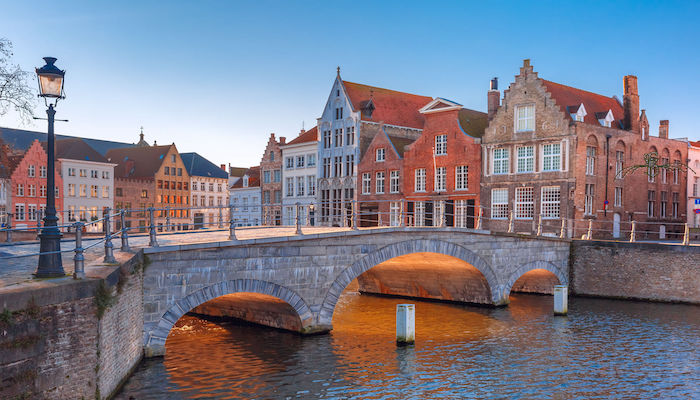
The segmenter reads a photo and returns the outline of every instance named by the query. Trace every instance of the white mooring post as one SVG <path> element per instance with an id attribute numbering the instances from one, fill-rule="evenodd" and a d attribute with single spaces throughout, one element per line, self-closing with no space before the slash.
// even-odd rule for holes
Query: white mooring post
<path id="1" fill-rule="evenodd" d="M 568 286 L 564 285 L 554 285 L 554 315 L 566 315 L 568 312 Z"/>
<path id="2" fill-rule="evenodd" d="M 398 346 L 414 344 L 415 340 L 415 304 L 397 304 L 396 315 L 396 341 Z"/>

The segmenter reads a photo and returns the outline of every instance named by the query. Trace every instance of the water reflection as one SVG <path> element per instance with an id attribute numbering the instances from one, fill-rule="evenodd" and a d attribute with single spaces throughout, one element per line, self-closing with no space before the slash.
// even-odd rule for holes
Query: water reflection
<path id="1" fill-rule="evenodd" d="M 395 344 L 395 305 L 406 300 L 345 293 L 339 301 L 334 318 L 334 330 L 330 335 L 305 338 L 281 331 L 230 323 L 215 323 L 191 317 L 182 318 L 168 340 L 166 358 L 146 361 L 127 384 L 119 399 L 231 398 L 283 399 L 287 398 L 364 399 L 482 398 L 700 398 L 700 308 L 694 306 L 638 303 L 593 299 L 570 299 L 569 317 L 553 317 L 551 296 L 513 295 L 509 307 L 495 309 L 416 301 L 416 345 L 397 348 Z"/>

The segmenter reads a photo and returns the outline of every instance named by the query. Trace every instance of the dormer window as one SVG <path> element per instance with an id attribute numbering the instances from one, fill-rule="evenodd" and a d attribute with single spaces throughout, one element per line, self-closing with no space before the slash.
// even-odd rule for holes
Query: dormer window
<path id="1" fill-rule="evenodd" d="M 249 178 L 246 176 L 244 176 L 243 179 L 243 187 L 248 187 L 249 182 Z"/>
<path id="2" fill-rule="evenodd" d="M 384 162 L 385 160 L 385 149 L 383 148 L 378 148 L 376 151 L 376 161 L 379 162 Z"/>
<path id="3" fill-rule="evenodd" d="M 614 117 L 611 110 L 609 110 L 606 112 L 596 113 L 596 116 L 600 124 L 605 127 L 611 127 L 612 122 L 614 121 Z"/>
<path id="4" fill-rule="evenodd" d="M 587 114 L 587 113 L 583 104 L 582 102 L 580 105 L 576 106 L 576 105 L 568 107 L 569 112 L 572 119 L 577 122 L 584 122 L 584 118 Z"/>
<path id="5" fill-rule="evenodd" d="M 373 111 L 375 110 L 375 107 L 372 100 L 370 100 L 361 105 L 361 112 L 363 117 L 366 118 L 372 118 Z"/>

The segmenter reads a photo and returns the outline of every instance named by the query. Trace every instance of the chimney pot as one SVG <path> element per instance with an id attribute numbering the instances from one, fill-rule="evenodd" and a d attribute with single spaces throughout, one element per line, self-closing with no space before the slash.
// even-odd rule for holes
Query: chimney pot
<path id="1" fill-rule="evenodd" d="M 498 90 L 498 84 L 496 76 L 490 82 L 490 89 L 487 94 L 488 116 L 489 122 L 493 117 L 497 111 L 500 106 L 500 93 Z"/>
<path id="2" fill-rule="evenodd" d="M 220 168 L 224 171 L 226 171 L 226 165 L 224 164 L 220 164 Z"/>
<path id="3" fill-rule="evenodd" d="M 286 137 L 280 137 L 279 139 L 280 145 L 284 145 L 286 142 Z"/>
<path id="4" fill-rule="evenodd" d="M 495 77 L 490 81 L 490 90 L 498 90 L 498 79 L 499 78 Z"/>

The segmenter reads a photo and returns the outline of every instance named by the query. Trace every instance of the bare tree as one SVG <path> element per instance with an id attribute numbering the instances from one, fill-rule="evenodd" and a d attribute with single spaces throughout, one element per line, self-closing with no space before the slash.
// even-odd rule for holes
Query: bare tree
<path id="1" fill-rule="evenodd" d="M 677 170 L 680 172 L 685 172 L 689 170 L 695 172 L 688 164 L 678 160 L 671 162 L 662 163 L 658 153 L 654 152 L 650 152 L 643 155 L 644 162 L 639 164 L 632 165 L 625 168 L 621 171 L 621 176 L 623 177 L 640 169 L 644 171 L 647 176 L 652 177 L 657 176 L 660 170 L 671 170 L 669 171 Z"/>
<path id="2" fill-rule="evenodd" d="M 34 114 L 33 110 L 36 103 L 36 95 L 27 82 L 31 80 L 32 74 L 21 69 L 19 65 L 13 65 L 11 61 L 13 55 L 12 48 L 12 44 L 8 39 L 0 38 L 0 116 L 5 115 L 8 111 L 13 110 L 18 113 L 23 122 L 27 122 L 31 121 Z"/>

